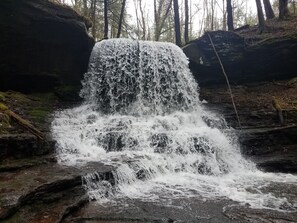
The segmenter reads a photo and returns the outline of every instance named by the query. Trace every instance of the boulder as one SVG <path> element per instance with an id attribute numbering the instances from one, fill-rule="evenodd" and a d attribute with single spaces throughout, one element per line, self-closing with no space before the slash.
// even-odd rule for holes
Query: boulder
<path id="1" fill-rule="evenodd" d="M 183 50 L 189 59 L 190 63 L 190 68 L 198 83 L 202 86 L 209 85 L 226 84 L 225 78 L 221 66 L 210 41 L 210 37 L 214 44 L 216 50 L 222 62 L 231 84 L 240 84 L 264 81 L 270 81 L 275 80 L 288 79 L 296 76 L 295 68 L 297 61 L 295 56 L 297 51 L 297 35 L 293 33 L 283 36 L 272 37 L 253 43 L 245 37 L 234 32 L 222 31 L 215 31 L 213 32 L 206 32 L 202 37 L 195 40 L 183 47 Z"/>
<path id="2" fill-rule="evenodd" d="M 61 84 L 70 85 L 75 85 L 80 84 L 83 74 L 87 70 L 88 60 L 95 40 L 89 36 L 87 30 L 92 25 L 87 19 L 81 16 L 69 7 L 53 3 L 47 0 L 0 0 L 0 28 L 1 32 L 0 39 L 0 90 L 16 90 L 25 92 L 50 90 Z"/>

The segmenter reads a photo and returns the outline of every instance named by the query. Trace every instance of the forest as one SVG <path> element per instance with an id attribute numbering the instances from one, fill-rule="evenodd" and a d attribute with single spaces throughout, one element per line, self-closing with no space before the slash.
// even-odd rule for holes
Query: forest
<path id="1" fill-rule="evenodd" d="M 252 26 L 258 24 L 260 33 L 267 26 L 264 21 L 276 18 L 285 19 L 289 14 L 294 15 L 296 12 L 296 4 L 295 0 L 251 0 L 247 1 L 241 0 L 205 0 L 201 1 L 189 0 L 157 0 L 151 1 L 137 0 L 55 0 L 55 2 L 68 5 L 87 18 L 91 21 L 92 25 L 90 33 L 97 41 L 106 38 L 118 38 L 120 37 L 147 40 L 175 42 L 179 45 L 183 45 L 188 42 L 201 36 L 205 31 L 226 30 L 234 30 L 246 25 Z"/>

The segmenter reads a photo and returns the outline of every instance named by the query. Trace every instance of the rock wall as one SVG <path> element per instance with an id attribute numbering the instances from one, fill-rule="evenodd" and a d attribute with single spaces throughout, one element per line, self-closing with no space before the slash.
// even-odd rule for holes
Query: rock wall
<path id="1" fill-rule="evenodd" d="M 206 85 L 225 84 L 226 83 L 221 67 L 211 44 L 209 36 L 210 36 L 221 59 L 231 84 L 238 84 L 265 81 L 270 81 L 283 79 L 287 79 L 297 76 L 295 71 L 297 62 L 296 54 L 297 52 L 297 34 L 292 34 L 280 37 L 272 37 L 258 41 L 255 44 L 247 43 L 247 39 L 234 32 L 218 31 L 205 33 L 202 37 L 195 40 L 190 43 L 183 48 L 184 52 L 188 57 L 190 61 L 190 68 L 201 86 Z"/>
<path id="2" fill-rule="evenodd" d="M 16 90 L 25 92 L 50 90 L 60 84 L 73 85 L 79 84 L 83 74 L 87 68 L 89 56 L 95 41 L 88 35 L 87 30 L 91 25 L 89 21 L 78 14 L 70 8 L 49 2 L 48 0 L 0 0 L 0 68 L 0 90 Z"/>

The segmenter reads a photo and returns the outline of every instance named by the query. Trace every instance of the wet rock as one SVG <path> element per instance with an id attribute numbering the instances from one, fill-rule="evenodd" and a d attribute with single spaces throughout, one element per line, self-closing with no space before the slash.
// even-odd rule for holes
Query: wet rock
<path id="1" fill-rule="evenodd" d="M 107 132 L 109 133 L 104 134 L 106 133 L 100 135 L 97 140 L 98 141 L 98 145 L 103 147 L 107 152 L 122 151 L 122 150 L 125 145 L 125 141 L 124 143 L 125 138 L 125 134 L 116 132 Z"/>
<path id="2" fill-rule="evenodd" d="M 225 120 L 221 117 L 217 117 L 217 119 L 211 118 L 210 118 L 207 116 L 202 116 L 203 121 L 211 128 L 225 129 L 227 128 L 227 124 Z"/>
<path id="3" fill-rule="evenodd" d="M 286 127 L 263 128 L 255 129 L 249 129 L 240 131 L 239 139 L 242 146 L 242 153 L 246 155 L 262 155 L 270 153 L 277 151 L 283 151 L 285 146 L 293 145 L 297 145 L 297 126 L 288 126 Z"/>
<path id="4" fill-rule="evenodd" d="M 257 165 L 260 169 L 270 172 L 275 172 L 292 173 L 296 173 L 297 171 L 297 166 L 296 153 L 295 155 L 294 153 L 295 157 L 279 157 L 277 158 L 272 156 L 270 159 L 264 159 L 258 162 Z"/>
<path id="5" fill-rule="evenodd" d="M 16 90 L 26 92 L 51 90 L 60 84 L 79 85 L 83 74 L 87 68 L 90 53 L 94 44 L 94 40 L 87 34 L 87 29 L 90 25 L 89 21 L 68 7 L 59 5 L 47 0 L 2 0 L 0 3 L 0 28 L 1 32 L 0 41 L 0 90 Z"/>
<path id="6" fill-rule="evenodd" d="M 206 154 L 215 153 L 215 148 L 211 147 L 211 144 L 207 138 L 201 137 L 195 137 L 191 140 L 193 140 L 194 147 L 196 152 L 204 155 Z"/>
<path id="7" fill-rule="evenodd" d="M 54 151 L 54 146 L 52 142 L 47 142 L 38 140 L 34 135 L 23 133 L 25 134 L 10 134 L 0 135 L 0 158 L 4 159 L 5 158 L 23 158 L 27 157 L 43 155 L 48 154 Z"/>
<path id="8" fill-rule="evenodd" d="M 147 223 L 165 223 L 174 222 L 178 223 L 187 222 L 212 223 L 228 223 L 237 222 L 239 221 L 230 219 L 223 215 L 222 210 L 225 205 L 232 202 L 223 199 L 218 201 L 214 201 L 210 200 L 204 201 L 198 196 L 196 197 L 175 199 L 173 198 L 167 203 L 163 203 L 151 201 L 143 201 L 136 199 L 129 199 L 123 200 L 119 199 L 115 199 L 116 204 L 111 202 L 104 205 L 98 204 L 95 202 L 90 202 L 76 212 L 71 213 L 65 220 L 65 222 L 101 222 L 128 223 L 132 222 Z M 124 205 L 122 205 L 124 201 Z"/>
<path id="9" fill-rule="evenodd" d="M 239 140 L 241 144 L 242 153 L 256 162 L 258 167 L 265 171 L 274 172 L 297 173 L 297 126 L 288 126 L 286 127 L 279 127 L 271 128 L 242 130 L 240 134 Z"/>
<path id="10" fill-rule="evenodd" d="M 20 170 L 13 172 L 5 172 L 1 173 L 0 182 L 0 188 L 5 189 L 6 190 L 0 190 L 0 221 L 7 221 L 13 219 L 22 219 L 22 222 L 43 222 L 47 217 L 49 222 L 57 222 L 62 219 L 74 210 L 86 202 L 85 195 L 85 191 L 82 185 L 82 177 L 88 173 L 96 170 L 99 175 L 106 177 L 111 174 L 113 168 L 99 163 L 89 163 L 91 164 L 80 168 L 60 166 L 56 164 L 46 164 L 37 166 L 27 169 Z"/>
<path id="11" fill-rule="evenodd" d="M 163 153 L 168 152 L 170 153 L 172 149 L 170 149 L 170 145 L 172 142 L 171 138 L 170 140 L 166 133 L 160 133 L 158 134 L 154 134 L 150 139 L 151 141 L 150 146 L 154 147 L 154 152 L 159 153 Z"/>
<path id="12" fill-rule="evenodd" d="M 260 223 L 269 222 L 274 223 L 278 223 L 282 222 L 283 223 L 296 222 L 297 216 L 296 212 L 282 212 L 266 209 L 251 209 L 247 207 L 229 206 L 228 206 L 224 208 L 224 214 L 230 218 L 235 220 L 238 221 Z"/>

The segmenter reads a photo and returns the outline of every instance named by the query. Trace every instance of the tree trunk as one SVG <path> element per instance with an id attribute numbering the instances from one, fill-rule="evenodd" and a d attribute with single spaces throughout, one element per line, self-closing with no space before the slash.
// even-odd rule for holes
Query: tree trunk
<path id="1" fill-rule="evenodd" d="M 227 22 L 228 30 L 232 31 L 234 30 L 233 17 L 233 12 L 231 0 L 227 0 Z"/>
<path id="2" fill-rule="evenodd" d="M 154 0 L 154 5 L 155 23 L 155 41 L 159 41 L 161 34 L 165 32 L 161 30 L 164 28 L 166 19 L 170 18 L 170 10 L 172 6 L 172 0 L 169 0 L 169 1 L 166 7 L 165 13 L 164 15 L 161 11 L 165 8 L 163 8 L 163 4 L 165 2 L 167 1 L 159 2 L 161 3 L 159 4 L 163 3 L 160 5 L 159 6 L 157 10 L 156 0 Z"/>
<path id="3" fill-rule="evenodd" d="M 108 0 L 104 0 L 104 39 L 108 39 Z"/>
<path id="4" fill-rule="evenodd" d="M 179 11 L 178 0 L 173 0 L 174 6 L 174 17 L 175 29 L 175 33 L 176 45 L 180 46 L 182 45 L 181 43 L 181 39 L 180 24 Z"/>
<path id="5" fill-rule="evenodd" d="M 274 13 L 271 5 L 270 0 L 263 0 L 265 12 L 266 18 L 267 20 L 275 18 L 275 14 Z"/>
<path id="6" fill-rule="evenodd" d="M 126 2 L 126 0 L 123 0 L 122 4 L 120 17 L 119 19 L 119 23 L 117 35 L 117 38 L 120 38 L 121 33 L 122 25 L 124 14 Z"/>
<path id="7" fill-rule="evenodd" d="M 93 22 L 92 27 L 92 34 L 93 38 L 97 39 L 96 38 L 96 26 L 97 28 L 96 23 L 96 7 L 97 1 L 95 0 L 93 0 L 92 5 L 92 24 Z"/>
<path id="8" fill-rule="evenodd" d="M 90 16 L 88 15 L 88 11 L 87 0 L 83 0 L 83 15 L 86 17 Z"/>
<path id="9" fill-rule="evenodd" d="M 141 15 L 142 27 L 142 40 L 146 40 L 146 23 L 145 16 L 142 5 L 142 0 L 140 0 L 139 3 L 139 7 Z"/>
<path id="10" fill-rule="evenodd" d="M 211 29 L 213 32 L 214 28 L 214 10 L 215 6 L 213 5 L 215 4 L 214 1 L 215 0 L 211 0 Z"/>
<path id="11" fill-rule="evenodd" d="M 184 35 L 185 43 L 189 42 L 189 9 L 188 0 L 185 0 L 185 31 Z"/>
<path id="12" fill-rule="evenodd" d="M 279 18 L 282 19 L 287 18 L 285 17 L 289 16 L 288 1 L 289 0 L 279 0 Z"/>
<path id="13" fill-rule="evenodd" d="M 225 0 L 223 0 L 223 10 L 222 8 L 223 16 L 223 30 L 227 30 L 227 20 L 226 16 L 227 16 L 225 8 Z"/>
<path id="14" fill-rule="evenodd" d="M 158 19 L 157 4 L 156 0 L 154 0 L 154 14 L 155 30 L 155 41 L 158 41 L 159 40 L 159 36 L 158 29 L 159 31 Z"/>
<path id="15" fill-rule="evenodd" d="M 256 0 L 257 9 L 258 19 L 258 28 L 260 33 L 262 33 L 265 29 L 266 25 L 265 22 L 264 15 L 261 2 L 260 0 Z"/>

